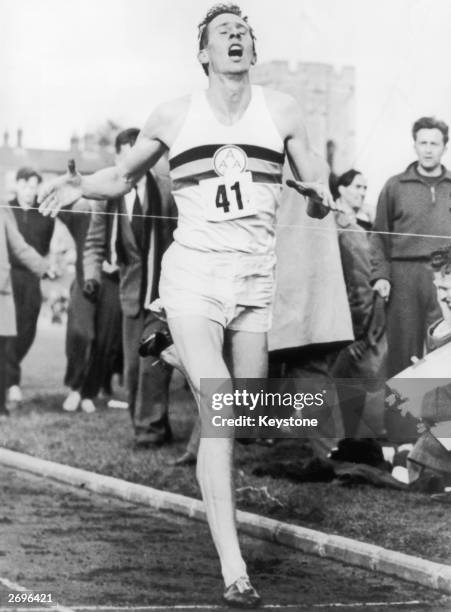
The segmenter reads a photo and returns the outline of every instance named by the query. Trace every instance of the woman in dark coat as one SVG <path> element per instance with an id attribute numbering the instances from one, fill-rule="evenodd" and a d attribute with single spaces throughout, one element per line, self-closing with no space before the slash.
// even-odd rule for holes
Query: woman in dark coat
<path id="1" fill-rule="evenodd" d="M 334 214 L 339 234 L 339 246 L 352 320 L 355 342 L 341 350 L 337 358 L 332 371 L 336 381 L 346 438 L 356 437 L 366 405 L 375 414 L 365 431 L 367 437 L 376 437 L 383 433 L 383 409 L 386 351 L 384 303 L 374 292 L 370 283 L 371 274 L 370 247 L 368 235 L 358 215 L 363 207 L 367 186 L 366 180 L 360 171 L 351 169 L 339 177 L 335 185 L 336 195 L 343 211 Z"/>

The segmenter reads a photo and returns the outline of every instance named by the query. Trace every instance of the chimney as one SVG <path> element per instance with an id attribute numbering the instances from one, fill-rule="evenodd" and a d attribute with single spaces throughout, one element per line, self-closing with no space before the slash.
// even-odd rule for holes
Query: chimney
<path id="1" fill-rule="evenodd" d="M 8 147 L 9 145 L 9 133 L 6 129 L 3 135 L 3 145 L 4 147 Z"/>
<path id="2" fill-rule="evenodd" d="M 336 143 L 332 140 L 328 140 L 326 144 L 326 156 L 327 162 L 331 171 L 333 171 L 336 151 Z"/>
<path id="3" fill-rule="evenodd" d="M 17 148 L 22 148 L 22 140 L 23 132 L 21 128 L 20 127 L 17 131 Z"/>

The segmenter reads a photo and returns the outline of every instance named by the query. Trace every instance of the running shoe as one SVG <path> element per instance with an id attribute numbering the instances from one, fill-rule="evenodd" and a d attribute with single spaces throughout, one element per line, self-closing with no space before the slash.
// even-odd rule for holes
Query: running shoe
<path id="1" fill-rule="evenodd" d="M 232 607 L 246 609 L 252 609 L 258 607 L 261 603 L 261 599 L 257 592 L 251 584 L 247 575 L 239 578 L 225 589 L 223 596 L 223 599 L 226 604 Z"/>

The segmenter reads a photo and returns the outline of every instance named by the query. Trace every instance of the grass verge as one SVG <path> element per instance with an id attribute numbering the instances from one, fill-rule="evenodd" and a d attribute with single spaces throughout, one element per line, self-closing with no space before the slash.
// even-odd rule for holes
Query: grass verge
<path id="1" fill-rule="evenodd" d="M 255 466 L 287 458 L 294 459 L 303 457 L 309 452 L 305 442 L 298 440 L 286 440 L 271 448 L 254 445 L 246 446 L 237 445 L 237 494 L 239 508 L 293 523 L 361 540 L 440 562 L 451 563 L 451 515 L 448 508 L 431 500 L 427 495 L 362 486 L 348 488 L 332 483 L 295 483 L 285 480 L 253 476 L 252 471 Z M 157 450 L 134 450 L 130 419 L 127 411 L 109 409 L 100 403 L 98 411 L 90 415 L 79 413 L 62 413 L 61 408 L 62 394 L 40 395 L 25 402 L 23 407 L 13 412 L 7 423 L 1 423 L 0 444 L 4 447 L 31 455 L 139 483 L 199 498 L 200 496 L 193 467 L 172 467 L 167 462 L 183 452 L 195 413 L 194 407 L 185 391 L 180 388 L 173 391 L 171 405 L 171 421 L 173 425 L 175 442 Z"/>
<path id="2" fill-rule="evenodd" d="M 171 418 L 175 439 L 173 444 L 154 451 L 137 451 L 133 449 L 132 430 L 128 411 L 108 409 L 100 401 L 98 411 L 91 415 L 61 412 L 64 389 L 62 385 L 65 364 L 63 327 L 43 325 L 39 329 L 37 339 L 23 365 L 23 386 L 27 399 L 22 408 L 12 413 L 9 422 L 0 424 L 0 445 L 23 453 L 143 484 L 200 498 L 194 467 L 171 467 L 167 462 L 182 453 L 191 430 L 196 410 L 190 397 L 180 386 L 175 385 L 171 397 Z M 252 474 L 254 467 L 282 460 L 303 458 L 309 451 L 303 440 L 283 441 L 272 448 L 237 445 L 237 500 L 239 508 L 281 520 L 379 545 L 432 560 L 451 564 L 451 514 L 447 506 L 439 504 L 423 494 L 361 486 L 347 488 L 331 483 L 298 483 L 267 477 L 258 478 Z"/>

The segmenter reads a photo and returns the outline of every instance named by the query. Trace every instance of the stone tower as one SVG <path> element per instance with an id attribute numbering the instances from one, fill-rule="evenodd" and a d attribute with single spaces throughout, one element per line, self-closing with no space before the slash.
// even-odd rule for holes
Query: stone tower
<path id="1" fill-rule="evenodd" d="M 353 166 L 355 153 L 355 72 L 353 67 L 347 66 L 339 70 L 328 64 L 318 63 L 299 63 L 292 68 L 287 61 L 274 61 L 258 65 L 252 70 L 252 80 L 255 84 L 264 85 L 291 94 L 301 105 L 312 146 L 322 157 L 327 157 L 329 141 L 329 152 L 334 151 L 332 169 L 338 175 Z M 332 140 L 335 146 L 330 146 Z"/>

